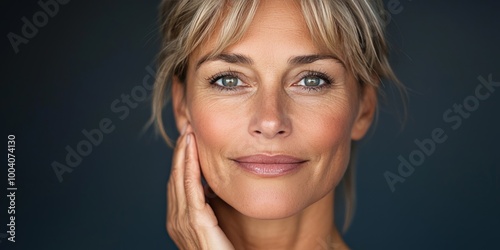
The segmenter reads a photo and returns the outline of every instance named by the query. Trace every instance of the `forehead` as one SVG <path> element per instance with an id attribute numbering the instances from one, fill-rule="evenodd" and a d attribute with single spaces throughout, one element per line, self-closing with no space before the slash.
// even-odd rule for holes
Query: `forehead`
<path id="1" fill-rule="evenodd" d="M 321 47 L 316 45 L 313 41 L 302 12 L 300 5 L 296 1 L 290 0 L 264 0 L 260 2 L 254 17 L 240 40 L 226 48 L 223 48 L 224 51 L 238 50 L 238 53 L 250 54 L 256 50 L 260 50 L 264 49 L 271 52 L 275 51 L 273 47 L 280 48 L 285 42 L 287 47 L 292 49 L 296 54 L 305 53 L 320 53 L 326 51 Z M 190 58 L 200 58 L 212 52 L 218 45 L 222 25 L 219 24 L 215 29 L 212 35 L 194 51 Z"/>
<path id="2" fill-rule="evenodd" d="M 260 2 L 256 13 L 249 31 L 253 28 L 254 29 L 258 28 L 276 30 L 283 30 L 294 31 L 303 29 L 307 30 L 303 16 L 300 6 L 296 1 L 284 0 L 265 0 Z"/>

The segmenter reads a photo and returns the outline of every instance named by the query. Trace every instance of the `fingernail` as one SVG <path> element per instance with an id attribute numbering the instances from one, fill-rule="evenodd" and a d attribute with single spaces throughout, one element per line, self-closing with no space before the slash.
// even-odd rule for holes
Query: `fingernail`
<path id="1" fill-rule="evenodd" d="M 186 142 L 188 146 L 190 143 L 191 137 L 190 139 L 191 135 L 189 133 L 186 138 Z"/>

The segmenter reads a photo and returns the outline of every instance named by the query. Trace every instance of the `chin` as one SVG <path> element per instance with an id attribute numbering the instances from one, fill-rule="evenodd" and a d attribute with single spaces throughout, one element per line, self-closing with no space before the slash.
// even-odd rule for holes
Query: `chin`
<path id="1" fill-rule="evenodd" d="M 249 201 L 243 200 L 232 202 L 234 205 L 229 204 L 239 212 L 244 215 L 255 219 L 268 220 L 272 220 L 283 219 L 294 215 L 298 213 L 304 209 L 304 206 L 301 206 L 295 202 L 291 202 L 284 200 L 265 197 L 263 197 L 256 199 L 250 199 Z"/>
<path id="2" fill-rule="evenodd" d="M 300 212 L 313 203 L 320 199 L 322 195 L 311 193 L 305 188 L 300 186 L 295 178 L 287 178 L 257 179 L 250 178 L 243 180 L 234 180 L 233 188 L 221 190 L 219 197 L 229 205 L 240 213 L 251 218 L 269 220 L 286 218 L 294 215 Z M 311 197 L 318 196 L 317 200 Z"/>

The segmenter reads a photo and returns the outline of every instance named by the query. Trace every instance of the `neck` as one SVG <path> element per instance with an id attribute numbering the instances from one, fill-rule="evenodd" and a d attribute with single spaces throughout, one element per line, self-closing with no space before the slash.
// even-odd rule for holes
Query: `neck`
<path id="1" fill-rule="evenodd" d="M 274 220 L 261 220 L 248 217 L 240 213 L 219 198 L 210 200 L 210 203 L 217 217 L 220 226 L 236 249 L 254 250 L 263 249 L 348 249 L 334 225 L 334 191 L 331 192 L 318 201 L 297 214 L 287 218 Z"/>

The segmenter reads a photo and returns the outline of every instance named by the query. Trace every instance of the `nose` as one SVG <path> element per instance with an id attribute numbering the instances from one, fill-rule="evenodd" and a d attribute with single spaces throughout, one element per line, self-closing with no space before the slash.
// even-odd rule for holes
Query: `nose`
<path id="1" fill-rule="evenodd" d="M 286 94 L 279 90 L 268 91 L 266 94 L 264 90 L 259 92 L 254 100 L 254 109 L 249 128 L 249 133 L 257 137 L 262 137 L 268 139 L 279 137 L 287 137 L 291 132 L 292 128 L 289 116 Z"/>

